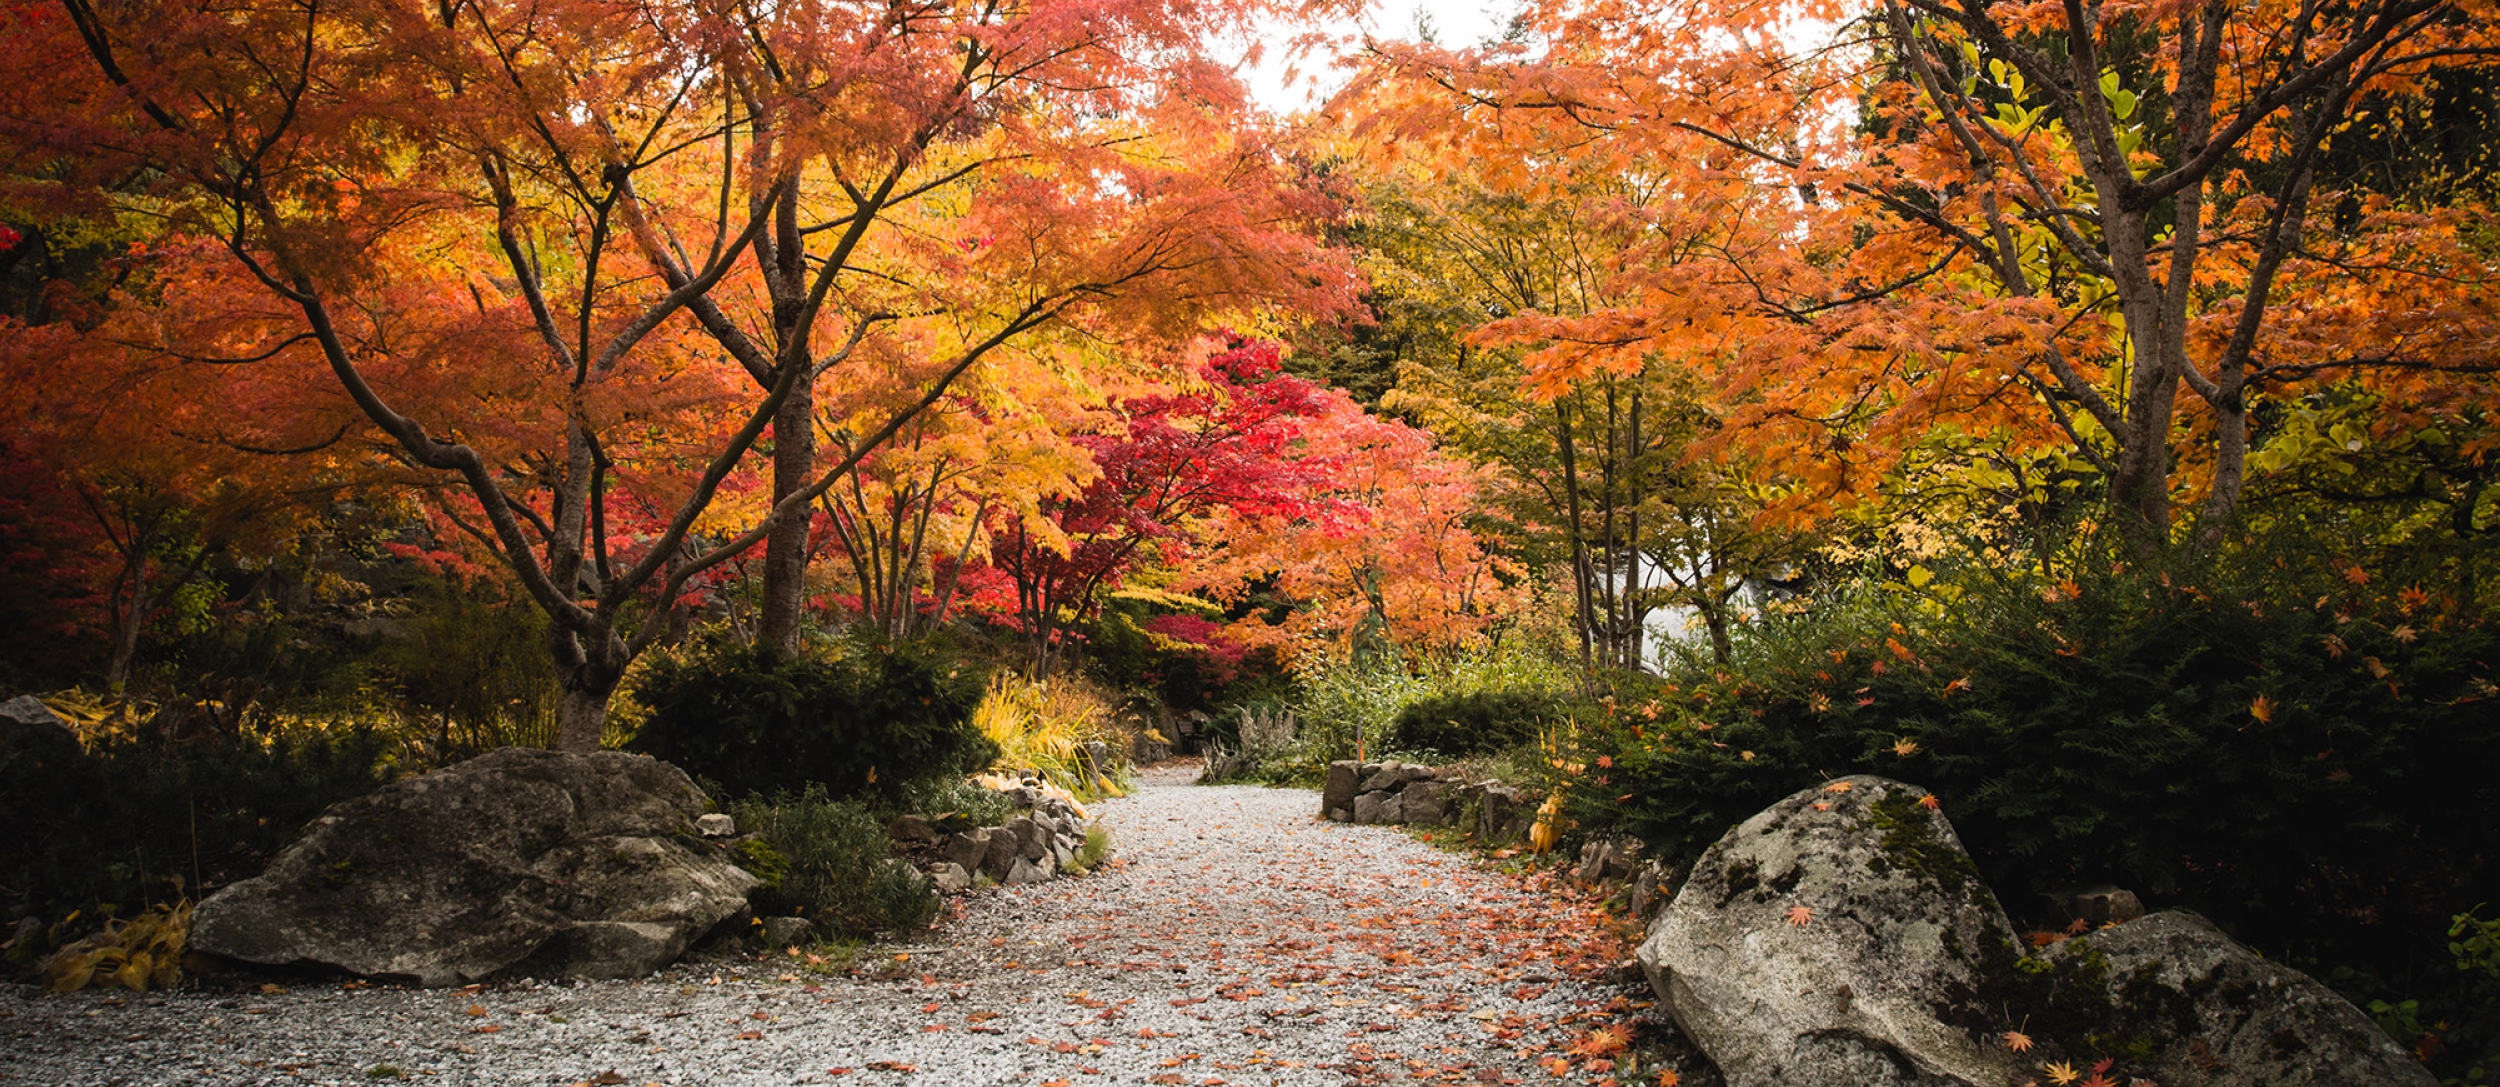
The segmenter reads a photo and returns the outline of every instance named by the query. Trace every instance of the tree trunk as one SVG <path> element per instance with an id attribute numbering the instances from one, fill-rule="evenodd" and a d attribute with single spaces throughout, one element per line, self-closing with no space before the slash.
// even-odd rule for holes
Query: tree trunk
<path id="1" fill-rule="evenodd" d="M 1569 417 L 1562 401 L 1558 399 L 1554 406 L 1558 432 L 1558 449 L 1563 471 L 1567 529 L 1575 591 L 1575 614 L 1581 660 L 1584 667 L 1592 663 L 1593 609 L 1590 563 L 1583 535 L 1575 448 Z"/>
<path id="2" fill-rule="evenodd" d="M 805 585 L 809 554 L 811 517 L 804 511 L 775 525 L 767 538 L 764 562 L 764 582 L 757 637 L 758 643 L 786 652 L 798 651 L 804 621 Z M 814 482 L 815 446 L 812 381 L 804 374 L 795 383 L 775 416 L 771 494 L 776 503 Z M 811 365 L 804 357 L 786 365 Z"/>
<path id="3" fill-rule="evenodd" d="M 569 677 L 563 687 L 558 709 L 558 723 L 555 750 L 571 753 L 592 753 L 600 749 L 606 721 L 609 697 L 613 690 L 613 683 L 605 690 L 595 690 L 577 685 Z"/>
<path id="4" fill-rule="evenodd" d="M 560 694 L 554 750 L 572 753 L 590 753 L 600 751 L 611 697 L 619 685 L 630 659 L 626 645 L 605 627 L 588 632 L 554 631 L 551 638 L 558 665 Z"/>
<path id="5" fill-rule="evenodd" d="M 149 587 L 147 583 L 147 552 L 137 548 L 137 538 L 134 533 L 134 553 L 127 581 L 129 591 L 121 607 L 116 609 L 117 628 L 106 678 L 108 690 L 119 695 L 126 689 L 149 608 Z"/>
<path id="6" fill-rule="evenodd" d="M 1705 604 L 1700 608 L 1710 640 L 1715 664 L 1725 666 L 1731 662 L 1733 653 L 1731 633 L 1726 601 L 1720 600 Z"/>

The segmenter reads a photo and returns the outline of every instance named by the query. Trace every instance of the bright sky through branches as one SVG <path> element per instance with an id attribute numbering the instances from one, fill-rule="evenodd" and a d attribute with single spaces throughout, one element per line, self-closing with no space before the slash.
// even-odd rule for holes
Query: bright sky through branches
<path id="1" fill-rule="evenodd" d="M 1314 26 L 1281 23 L 1266 29 L 1259 39 L 1265 50 L 1258 64 L 1245 67 L 1241 73 L 1257 103 L 1282 114 L 1315 107 L 1349 78 L 1336 64 L 1337 58 L 1359 50 L 1363 36 L 1412 41 L 1427 34 L 1444 46 L 1464 47 L 1498 36 L 1520 6 L 1514 0 L 1382 0 L 1369 5 L 1359 17 L 1333 20 Z M 1316 32 L 1333 41 L 1296 57 L 1292 48 L 1297 37 Z"/>

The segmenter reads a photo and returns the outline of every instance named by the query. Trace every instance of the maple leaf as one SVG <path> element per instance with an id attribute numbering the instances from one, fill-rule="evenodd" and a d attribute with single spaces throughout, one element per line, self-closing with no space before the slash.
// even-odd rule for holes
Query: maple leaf
<path id="1" fill-rule="evenodd" d="M 1610 1057 L 1622 1053 L 1628 1048 L 1631 1038 L 1631 1030 L 1620 1025 L 1608 1025 L 1592 1031 L 1578 1039 L 1571 1047 L 1573 1053 L 1585 1057 L 1597 1058 Z"/>
<path id="2" fill-rule="evenodd" d="M 2033 1048 L 2034 1042 L 2028 1035 L 2020 1031 L 2006 1031 L 2003 1036 L 2003 1040 L 2010 1050 L 2017 1053 L 2026 1052 Z"/>
<path id="3" fill-rule="evenodd" d="M 2249 708 L 2250 714 L 2260 723 L 2271 723 L 2274 713 L 2275 703 L 2268 695 L 2260 694 L 2253 699 Z"/>
<path id="4" fill-rule="evenodd" d="M 1845 793 L 1851 791 L 1854 786 L 1848 781 L 1834 781 L 1824 787 L 1823 791 L 1829 793 Z"/>
<path id="5" fill-rule="evenodd" d="M 1656 1080 L 1657 1087 L 1680 1087 L 1681 1081 L 1680 1073 L 1674 1069 L 1660 1070 Z"/>
<path id="6" fill-rule="evenodd" d="M 2082 1076 L 2070 1063 L 2060 1061 L 2042 1065 L 2042 1071 L 2054 1084 L 2063 1085 L 2072 1083 Z"/>
<path id="7" fill-rule="evenodd" d="M 2091 1066 L 2091 1071 L 2097 1075 L 2109 1073 L 2115 1066 L 2115 1059 L 2111 1057 L 2102 1057 Z"/>
<path id="8" fill-rule="evenodd" d="M 1931 793 L 1923 796 L 1919 802 L 1920 806 L 1931 811 L 1941 810 L 1941 800 L 1935 795 Z"/>
<path id="9" fill-rule="evenodd" d="M 1809 907 L 1802 905 L 1797 905 L 1789 908 L 1784 915 L 1784 920 L 1793 927 L 1805 927 L 1810 924 L 1813 918 L 1813 912 Z"/>
<path id="10" fill-rule="evenodd" d="M 1920 745 L 1914 740 L 1906 738 L 1900 738 L 1892 746 L 1892 750 L 1897 756 L 1906 757 L 1913 755 L 1920 749 Z"/>

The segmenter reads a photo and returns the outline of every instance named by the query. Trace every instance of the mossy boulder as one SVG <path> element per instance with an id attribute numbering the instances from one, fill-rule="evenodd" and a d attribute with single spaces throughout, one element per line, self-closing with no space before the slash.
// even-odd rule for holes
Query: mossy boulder
<path id="1" fill-rule="evenodd" d="M 2039 960 L 2098 985 L 2070 986 L 2055 996 L 2063 1021 L 2096 1027 L 2086 1037 L 2060 1039 L 2076 1064 L 2116 1057 L 2138 1075 L 2169 1087 L 2335 1087 L 2348 1084 L 2432 1087 L 2437 1083 L 2424 1067 L 2353 1005 L 2309 976 L 2261 957 L 2191 911 L 2163 911 L 2058 944 Z"/>
<path id="2" fill-rule="evenodd" d="M 1802 791 L 1757 814 L 1713 845 L 1653 927 L 1638 956 L 1656 991 L 1694 1042 L 1710 1054 L 1732 1086 L 1816 1083 L 1886 1085 L 2004 1084 L 2019 1069 L 2011 1053 L 1984 1043 L 1989 1016 L 1976 1004 L 1985 980 L 1984 949 L 2013 946 L 2014 928 L 1940 813 L 1922 803 L 1926 790 L 1877 777 L 1857 775 Z"/>
<path id="3" fill-rule="evenodd" d="M 1651 931 L 1638 956 L 1662 1002 L 1733 1087 L 1803 1084 L 1989 1087 L 2057 1079 L 2065 1070 L 2107 1068 L 2110 1082 L 2156 1082 L 2166 1087 L 2324 1087 L 2347 1084 L 2435 1087 L 2427 1071 L 2356 1009 L 2316 981 L 2255 954 L 2191 912 L 2163 911 L 2029 952 L 1925 789 L 1861 775 L 1800 791 L 1746 821 L 1711 847 Z"/>
<path id="4" fill-rule="evenodd" d="M 229 959 L 274 966 L 315 965 L 433 985 L 464 984 L 507 973 L 553 976 L 633 977 L 665 965 L 717 924 L 747 911 L 746 895 L 760 882 L 694 833 L 706 798 L 681 770 L 647 757 L 608 752 L 584 755 L 506 748 L 330 807 L 260 875 L 222 889 L 197 907 L 190 946 Z"/>

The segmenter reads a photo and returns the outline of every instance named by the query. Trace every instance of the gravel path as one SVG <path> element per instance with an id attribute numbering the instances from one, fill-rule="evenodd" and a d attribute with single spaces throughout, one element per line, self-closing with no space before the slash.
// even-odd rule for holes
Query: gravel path
<path id="1" fill-rule="evenodd" d="M 1114 837 L 1117 858 L 1092 876 L 982 893 L 919 944 L 870 948 L 859 976 L 812 973 L 785 957 L 677 967 L 647 980 L 424 991 L 307 981 L 288 991 L 44 994 L 23 985 L 0 986 L 0 1085 L 377 1083 L 399 1078 L 446 1084 L 1019 1084 L 1338 1084 L 1369 1081 L 1554 1082 L 1539 1062 L 1634 1010 L 1641 993 L 1612 979 L 1623 946 L 1580 900 L 1434 849 L 1391 829 L 1316 823 L 1309 791 L 1182 785 L 1168 772 L 1095 812 Z"/>

